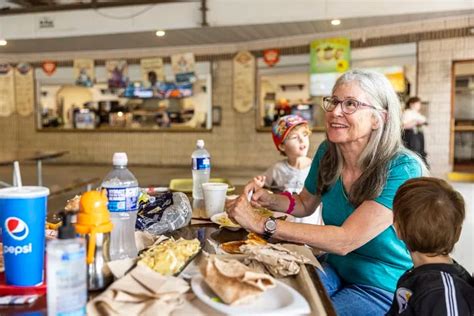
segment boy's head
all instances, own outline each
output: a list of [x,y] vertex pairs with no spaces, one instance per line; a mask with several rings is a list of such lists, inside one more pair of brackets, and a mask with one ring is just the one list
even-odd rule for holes
[[276,147],[282,155],[306,156],[309,148],[309,136],[311,132],[308,126],[308,122],[302,118],[296,115],[288,115],[280,118],[273,124],[272,133],[273,140]]
[[434,178],[422,177],[420,178],[410,179],[399,188],[396,194],[393,207],[394,219],[394,226],[397,231],[398,235],[405,243],[410,252],[418,252],[432,256],[443,255],[448,255],[453,249],[460,236],[463,221],[465,217],[465,207],[463,198],[460,193],[456,191],[444,180]]

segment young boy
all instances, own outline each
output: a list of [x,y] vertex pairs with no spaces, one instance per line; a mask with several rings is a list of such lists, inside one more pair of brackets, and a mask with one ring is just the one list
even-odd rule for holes
[[[307,121],[296,115],[288,115],[282,117],[272,125],[272,135],[274,143],[277,149],[286,159],[277,162],[266,171],[264,175],[255,177],[253,181],[262,187],[264,186],[271,189],[275,189],[279,191],[286,191],[292,193],[299,193],[303,189],[305,180],[309,172],[312,160],[307,156],[309,148],[309,136],[311,132]],[[321,224],[321,216],[317,210],[312,215],[296,221],[316,224]]]
[[463,197],[442,179],[422,177],[409,180],[399,188],[396,194],[393,207],[394,219],[394,227],[400,239],[404,241],[410,252],[414,265],[412,269],[407,271],[398,281],[396,293],[390,310],[387,315],[474,315],[474,280],[467,271],[449,256],[455,244],[459,239],[465,214],[465,209]]

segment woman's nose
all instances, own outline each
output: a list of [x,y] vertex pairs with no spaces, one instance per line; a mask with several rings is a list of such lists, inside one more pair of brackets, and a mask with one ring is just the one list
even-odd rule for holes
[[343,115],[342,106],[342,102],[339,102],[336,106],[332,112],[333,114],[337,116],[341,116]]

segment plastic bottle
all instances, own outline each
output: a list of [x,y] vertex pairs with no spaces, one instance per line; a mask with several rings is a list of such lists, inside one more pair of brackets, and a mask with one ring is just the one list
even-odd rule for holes
[[107,190],[108,207],[113,225],[113,229],[111,233],[111,237],[110,254],[111,260],[130,258],[135,258],[137,255],[137,250],[135,242],[135,226],[137,214],[139,193],[138,182],[134,175],[127,169],[127,165],[128,161],[127,154],[123,153],[114,153],[113,158],[113,169],[104,179],[102,183],[102,188]]
[[76,238],[76,232],[71,220],[73,213],[62,212],[63,224],[58,230],[58,239],[49,241],[47,247],[47,299],[48,315],[86,315],[87,291],[87,275],[85,253],[85,244],[83,238]]
[[202,186],[203,183],[209,182],[211,165],[210,162],[210,155],[208,151],[204,147],[204,140],[198,139],[196,145],[196,150],[191,154],[192,160],[193,189],[192,193],[193,199],[203,199],[203,195]]

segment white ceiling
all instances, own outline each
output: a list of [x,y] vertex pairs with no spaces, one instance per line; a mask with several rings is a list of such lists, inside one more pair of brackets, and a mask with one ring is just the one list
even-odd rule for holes
[[71,51],[82,51],[158,47],[205,45],[243,42],[299,35],[323,33],[338,30],[345,30],[357,28],[370,27],[406,22],[421,21],[429,19],[460,15],[473,14],[474,10],[462,10],[464,11],[445,12],[425,14],[413,14],[386,16],[344,19],[342,24],[336,28],[327,21],[315,21],[280,23],[234,26],[190,28],[169,30],[165,37],[156,37],[154,32],[143,32],[115,34],[55,38],[9,40],[8,45],[0,48],[0,53],[31,53]]

